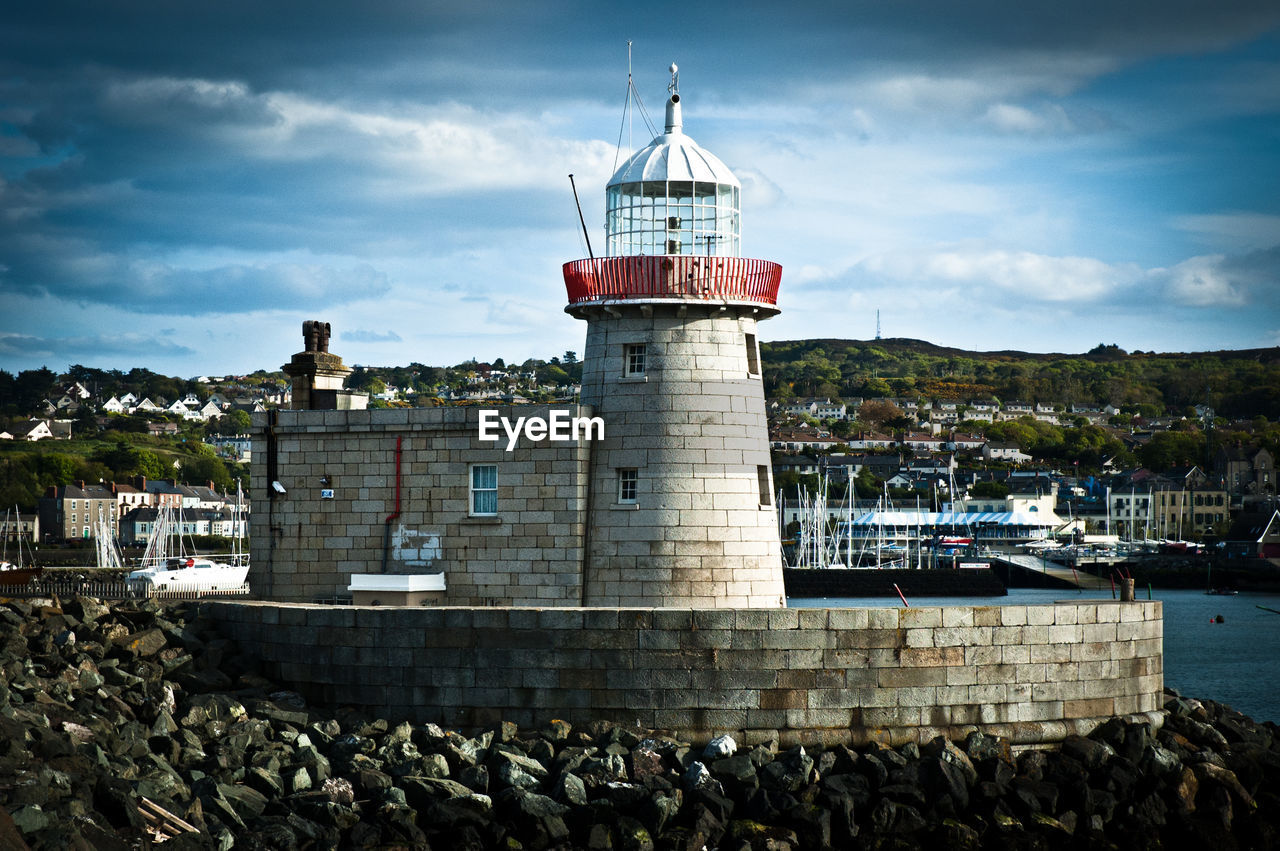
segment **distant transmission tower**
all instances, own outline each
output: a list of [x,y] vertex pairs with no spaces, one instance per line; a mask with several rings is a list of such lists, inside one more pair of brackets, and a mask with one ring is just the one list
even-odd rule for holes
[[881,337],[881,331],[880,312],[877,308],[876,315],[876,326],[875,339],[880,341]]

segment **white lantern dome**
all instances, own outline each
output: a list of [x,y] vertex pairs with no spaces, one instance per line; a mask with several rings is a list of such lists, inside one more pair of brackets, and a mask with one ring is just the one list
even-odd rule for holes
[[606,189],[606,253],[611,256],[656,255],[740,256],[740,183],[723,162],[683,133],[681,107],[676,67],[673,63],[669,98],[666,105],[665,132],[652,140],[648,146],[628,158],[609,180]]

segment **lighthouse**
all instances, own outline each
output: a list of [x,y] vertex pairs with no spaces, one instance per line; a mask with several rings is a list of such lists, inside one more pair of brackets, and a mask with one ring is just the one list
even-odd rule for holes
[[723,163],[684,134],[676,65],[672,65],[664,132],[622,164],[606,186],[606,255],[564,264],[569,314],[587,322],[581,398],[605,422],[605,436],[593,444],[590,463],[582,602],[587,606],[774,607],[785,605],[777,514],[773,489],[756,323],[775,315],[782,268],[777,263],[740,256],[740,183]]

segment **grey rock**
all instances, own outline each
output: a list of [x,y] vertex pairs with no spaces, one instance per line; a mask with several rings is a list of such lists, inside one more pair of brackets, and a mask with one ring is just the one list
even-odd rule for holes
[[732,736],[725,734],[714,738],[705,746],[703,753],[703,759],[714,760],[728,757],[733,755],[737,750],[737,745]]
[[464,767],[457,775],[457,781],[478,793],[487,793],[489,789],[489,771],[487,766],[481,765]]
[[1076,735],[1066,737],[1062,743],[1061,748],[1062,753],[1075,758],[1090,770],[1100,767],[1116,755],[1114,748],[1104,742]]
[[613,754],[606,754],[600,757],[589,757],[584,760],[575,773],[579,775],[589,788],[613,782],[629,781],[625,760],[621,755]]
[[19,807],[10,814],[14,824],[23,834],[30,835],[44,830],[52,824],[54,819],[38,805],[25,805]]
[[558,777],[552,792],[553,799],[561,803],[579,807],[586,806],[588,802],[586,787],[581,779],[569,772],[562,772]]
[[635,819],[627,816],[620,816],[617,821],[618,847],[624,851],[654,851],[654,841],[648,830],[642,823]]
[[306,767],[299,766],[286,772],[282,779],[285,787],[291,793],[298,793],[308,791],[313,788],[313,779]]
[[729,780],[739,786],[753,787],[759,784],[756,767],[747,754],[742,754],[717,760],[709,766],[712,776],[724,783]]
[[914,807],[897,803],[886,798],[882,798],[876,806],[871,815],[871,824],[877,832],[887,834],[908,834],[918,832],[927,826],[926,821]]
[[268,803],[266,796],[252,787],[244,785],[232,785],[218,784],[218,790],[222,797],[228,801],[242,820],[252,820],[262,814]]
[[542,784],[541,778],[531,773],[525,768],[513,762],[500,762],[494,775],[504,787],[513,787],[528,790],[534,790],[540,788]]

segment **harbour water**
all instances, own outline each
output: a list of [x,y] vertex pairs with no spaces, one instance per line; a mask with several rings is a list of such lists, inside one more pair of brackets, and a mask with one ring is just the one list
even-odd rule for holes
[[[1280,615],[1257,608],[1263,606],[1280,611],[1280,594],[1242,593],[1236,596],[1213,596],[1193,590],[1155,590],[1152,597],[1163,602],[1164,627],[1165,685],[1191,697],[1210,699],[1229,705],[1259,721],[1280,722]],[[913,606],[973,605],[978,606],[1043,604],[1061,600],[1076,600],[1097,595],[1058,589],[1013,589],[1004,597],[907,598]],[[903,605],[897,598],[809,598],[788,600],[789,607],[886,607]],[[1139,589],[1138,599],[1147,600],[1147,589]],[[1224,622],[1215,622],[1219,614]]]

